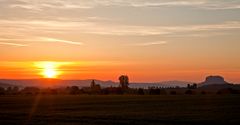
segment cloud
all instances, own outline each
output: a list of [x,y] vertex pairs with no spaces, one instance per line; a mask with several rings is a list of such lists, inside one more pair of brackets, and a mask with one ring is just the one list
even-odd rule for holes
[[[0,42],[0,45],[4,45],[13,46],[24,47],[29,45],[23,44],[14,43],[8,42]],[[1,40],[0,39],[0,41],[1,41]]]
[[88,9],[92,8],[96,6],[96,4],[95,2],[90,0],[91,1],[85,1],[79,0],[81,1],[73,0],[14,0],[17,2],[15,3],[9,4],[9,7],[12,8],[20,8],[24,9],[40,11],[44,11],[46,9]]
[[9,7],[14,8],[20,8],[32,10],[42,11],[48,8],[53,9],[89,9],[97,7],[106,6],[114,6],[135,7],[169,7],[182,6],[186,6],[198,8],[203,9],[239,9],[240,7],[240,1],[236,0],[235,1],[219,0],[14,0],[17,2],[13,3],[13,1],[9,6]]
[[131,3],[131,6],[136,7],[153,7],[168,6],[190,6],[203,5],[207,2],[203,1],[200,0],[198,1],[193,0],[189,1],[183,0],[174,1],[168,0],[170,1],[164,1],[166,2],[160,1],[154,1],[150,2],[152,1],[148,2],[150,1],[140,2],[136,2],[136,1]]
[[236,9],[240,9],[240,1],[238,0],[234,0],[230,1],[222,0],[223,1],[219,0],[218,1],[216,0],[209,1],[211,0],[207,1],[203,6],[200,6],[200,8],[211,10],[221,10]]
[[[238,21],[225,22],[217,24],[213,24],[191,25],[187,25],[165,26],[143,26],[131,25],[109,24],[92,22],[88,22],[80,21],[81,22],[73,21],[62,21],[40,20],[36,21],[32,20],[0,20],[0,31],[12,31],[7,34],[10,35],[19,35],[20,32],[22,36],[27,35],[30,37],[37,37],[42,36],[43,33],[48,34],[49,32],[57,34],[72,34],[70,33],[79,34],[86,34],[105,35],[128,36],[141,36],[160,35],[164,35],[184,33],[192,34],[195,32],[200,32],[204,33],[205,32],[212,31],[219,32],[229,30],[236,30],[240,29],[240,22]],[[65,40],[58,39],[52,38],[44,38],[36,39],[36,38],[32,40],[38,41],[59,42],[78,45],[81,45],[82,43]],[[0,36],[5,34],[0,33]]]
[[[24,44],[12,43],[15,42],[29,42],[27,43],[33,42],[31,43],[42,42],[40,43],[49,42],[60,43],[64,43],[74,45],[83,45],[83,43],[81,42],[76,42],[65,40],[53,38],[45,37],[31,37],[27,39],[23,38],[17,38],[13,39],[5,38],[0,38],[0,40],[1,43],[0,44],[5,45],[20,46],[29,46]],[[11,41],[11,43],[7,42],[2,42],[1,41]]]
[[48,42],[56,42],[69,44],[76,45],[82,45],[84,44],[80,42],[76,42],[64,40],[52,38],[40,38],[40,40]]
[[136,7],[170,7],[182,6],[192,7],[200,9],[234,9],[239,9],[240,7],[240,1],[235,0],[235,1],[217,0],[171,0],[161,1],[157,1],[151,0],[153,1],[149,1],[145,0],[147,1],[138,1],[131,2],[131,6]]
[[141,43],[133,44],[133,46],[147,46],[160,45],[164,45],[168,43],[165,41],[157,41],[155,42],[149,42]]

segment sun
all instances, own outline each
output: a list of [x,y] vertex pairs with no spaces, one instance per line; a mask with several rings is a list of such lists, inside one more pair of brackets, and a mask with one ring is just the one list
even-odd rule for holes
[[44,69],[43,74],[45,78],[56,78],[58,73],[57,72],[55,69]]
[[40,74],[45,78],[57,78],[61,73],[58,68],[59,68],[60,64],[57,62],[39,62],[37,63],[36,64],[36,65],[39,69],[40,70]]
[[39,62],[34,62],[34,67],[37,68],[38,74],[42,76],[44,78],[58,78],[63,75],[65,74],[66,76],[67,72],[67,71],[63,69],[67,69],[63,66],[73,65],[76,63],[74,62],[65,62],[49,61],[37,61]]

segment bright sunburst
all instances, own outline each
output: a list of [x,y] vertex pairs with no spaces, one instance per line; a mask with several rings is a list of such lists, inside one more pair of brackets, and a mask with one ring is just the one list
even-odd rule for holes
[[59,66],[62,64],[58,62],[37,62],[35,65],[39,68],[41,72],[39,73],[45,78],[57,78],[61,73],[61,71],[59,71]]
[[59,73],[56,68],[56,64],[50,62],[48,63],[47,63],[44,65],[42,75],[43,73],[44,77],[49,78],[56,78]]

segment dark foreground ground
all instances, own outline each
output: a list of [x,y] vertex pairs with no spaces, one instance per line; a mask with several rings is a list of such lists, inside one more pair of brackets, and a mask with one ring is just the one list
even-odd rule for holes
[[128,124],[132,125],[136,124],[143,125],[153,124],[160,125],[188,125],[195,124],[204,125],[209,124],[213,125],[218,124],[224,124],[228,125],[231,124],[240,125],[240,95],[201,95],[190,96],[186,95],[172,96],[92,96],[86,95],[84,96],[0,96],[0,125],[96,125],[109,125]]

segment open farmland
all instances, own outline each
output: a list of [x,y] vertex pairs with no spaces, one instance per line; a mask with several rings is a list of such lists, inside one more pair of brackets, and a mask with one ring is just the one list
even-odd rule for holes
[[112,95],[106,96],[92,96],[88,95],[74,96],[68,96],[54,95],[50,96],[42,95],[37,96],[0,96],[0,125],[47,125],[45,124],[53,125],[93,125],[98,124],[102,125],[119,124],[137,124],[141,125],[152,124],[164,125],[191,124],[197,124],[201,125],[210,124],[240,124],[240,95],[197,95],[191,96],[187,95],[165,96],[134,96],[126,95],[116,96]]

